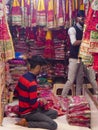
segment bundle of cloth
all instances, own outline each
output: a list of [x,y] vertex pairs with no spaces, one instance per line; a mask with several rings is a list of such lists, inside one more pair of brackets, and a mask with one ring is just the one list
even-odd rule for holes
[[91,113],[89,104],[84,96],[73,96],[75,97],[70,97],[69,99],[70,101],[69,102],[67,114],[67,120],[70,125],[81,126],[86,127],[90,127],[90,125]]

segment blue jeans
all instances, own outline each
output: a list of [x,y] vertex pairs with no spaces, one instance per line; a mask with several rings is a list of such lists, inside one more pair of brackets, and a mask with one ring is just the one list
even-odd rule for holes
[[57,128],[57,124],[54,120],[53,122],[53,119],[57,118],[58,114],[57,115],[57,111],[53,110],[49,109],[51,110],[44,110],[38,109],[34,111],[29,114],[28,114],[24,116],[21,117],[26,119],[28,123],[28,127],[31,128],[40,128],[52,130],[56,130]]

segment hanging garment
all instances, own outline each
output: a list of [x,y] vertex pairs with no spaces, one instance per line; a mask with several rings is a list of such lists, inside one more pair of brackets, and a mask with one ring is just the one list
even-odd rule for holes
[[86,29],[90,31],[98,31],[98,0],[94,0],[92,3],[90,8],[89,9],[86,20]]
[[82,41],[79,52],[79,57],[81,57],[84,64],[88,66],[88,65],[92,65],[93,63],[93,59],[92,55],[90,51],[90,31],[85,30],[85,26],[86,26],[85,24],[84,29]]
[[20,25],[21,27],[22,23],[22,15],[21,17],[22,14],[19,1],[17,0],[13,0],[11,12],[12,18],[12,25]]
[[42,26],[46,26],[46,22],[47,24],[46,19],[46,15],[45,8],[45,4],[44,0],[38,0],[37,14],[37,25]]
[[0,9],[1,13],[0,11],[1,15],[0,13],[0,60],[2,61],[6,61],[10,59],[14,58],[14,49],[11,35],[9,29],[8,23],[7,22],[5,9],[5,5],[4,1],[1,0],[0,3],[1,4]]
[[86,19],[84,28],[84,32],[82,41],[80,49],[79,56],[82,57],[84,64],[88,65],[92,65],[93,63],[93,58],[92,53],[94,53],[98,52],[98,27],[97,29],[98,23],[98,1],[96,0],[94,0],[91,5],[88,11],[88,13]]
[[33,27],[37,25],[37,4],[36,0],[32,0],[34,1],[31,1],[31,26]]
[[90,52],[93,53],[98,53],[98,31],[91,31],[90,34]]
[[93,59],[92,55],[89,50],[90,46],[89,42],[90,44],[90,41],[82,40],[82,43],[80,48],[79,57],[81,57],[84,64],[88,66],[93,64]]
[[25,27],[25,19],[24,21],[25,17],[24,15],[25,9],[24,0],[21,0],[21,7],[22,17],[21,15],[22,19],[22,22],[21,20],[22,24],[22,27]]
[[65,4],[66,16],[66,21],[69,21],[69,0],[66,0]]
[[24,0],[25,9],[24,12],[24,19],[25,27],[29,27],[30,25],[30,8],[31,10],[30,5],[30,0]]
[[46,7],[47,15],[47,27],[49,28],[53,28],[54,24],[54,15],[53,4],[53,0],[48,0],[48,5],[47,6],[49,7]]
[[47,58],[54,58],[55,57],[54,46],[52,39],[52,32],[49,30],[48,29],[46,36],[46,40],[44,52],[44,57]]
[[63,12],[63,5],[61,4],[63,4],[62,0],[57,0],[57,26],[60,27],[58,26],[63,26],[64,24],[64,18],[63,15],[64,17]]

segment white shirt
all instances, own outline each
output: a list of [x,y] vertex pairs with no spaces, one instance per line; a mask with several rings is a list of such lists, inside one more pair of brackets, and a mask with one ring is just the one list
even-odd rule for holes
[[[68,31],[68,33],[72,46],[77,39],[76,38],[76,31],[74,27],[70,27]],[[83,30],[83,27],[78,23],[75,25],[81,30]]]

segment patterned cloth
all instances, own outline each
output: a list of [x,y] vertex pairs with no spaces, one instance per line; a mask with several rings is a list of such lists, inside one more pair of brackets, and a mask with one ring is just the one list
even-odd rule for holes
[[[14,58],[14,50],[13,46],[12,37],[11,37],[8,25],[6,17],[5,6],[5,4],[3,0],[1,0],[0,3],[2,6],[0,6],[1,11],[0,9],[1,12],[0,17],[0,31],[1,29],[0,34],[0,60],[5,61],[10,60],[8,59]],[[1,8],[2,7],[4,8]]]
[[82,57],[84,64],[88,65],[92,65],[93,63],[93,58],[92,53],[98,53],[98,1],[96,0],[94,0],[89,8],[85,23],[84,29],[84,33],[82,43],[80,49],[80,51],[79,56]]

